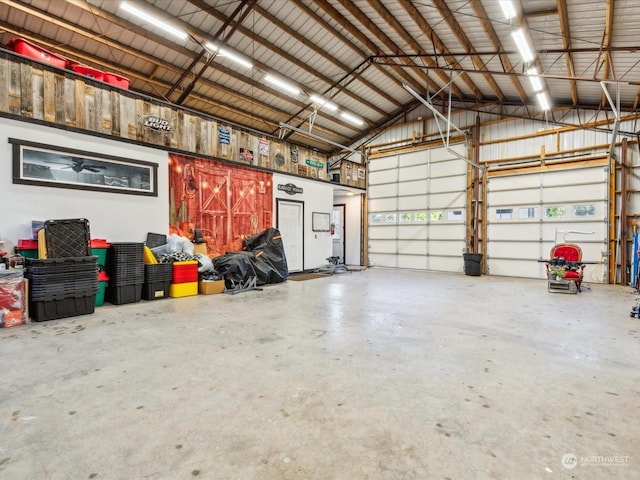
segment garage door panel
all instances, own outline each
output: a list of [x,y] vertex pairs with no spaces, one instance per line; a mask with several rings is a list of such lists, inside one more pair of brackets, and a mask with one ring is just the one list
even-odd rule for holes
[[417,165],[426,165],[429,163],[429,159],[430,155],[428,150],[424,150],[415,152],[399,155],[399,164],[401,168],[409,167]]
[[426,194],[428,191],[428,180],[416,180],[414,181],[408,181],[402,182],[398,184],[398,188],[403,196],[421,194]]
[[432,193],[429,200],[431,210],[443,210],[455,208],[464,208],[466,201],[466,192],[451,192],[449,193]]
[[496,192],[492,191],[491,198],[489,205],[490,208],[497,208],[508,207],[516,204],[520,205],[527,204],[531,204],[538,205],[541,200],[541,191],[538,189],[534,190],[508,190]]
[[[545,241],[555,242],[557,237],[560,242],[564,237],[567,243],[579,243],[583,241],[598,241],[606,237],[607,231],[607,226],[603,221],[595,220],[591,222],[544,222],[542,229],[542,239]],[[565,235],[561,232],[568,232],[566,231],[585,232],[590,232],[585,234],[575,233],[569,233]]]
[[414,269],[418,269],[423,270],[427,269],[427,257],[417,255],[413,256],[409,255],[398,255],[398,268]]
[[542,199],[544,203],[549,204],[557,203],[560,204],[566,204],[574,202],[583,202],[586,200],[591,200],[602,199],[606,194],[605,188],[601,185],[585,185],[587,186],[559,187],[545,187]]
[[430,270],[458,273],[462,273],[464,264],[462,255],[453,257],[452,258],[446,257],[428,256],[428,269]]
[[398,240],[398,250],[399,254],[404,254],[427,255],[427,244],[426,240]]
[[547,286],[545,268],[544,263],[540,263],[531,260],[527,261],[519,261],[516,267],[513,261],[496,259],[489,262],[489,273],[492,275],[527,278],[534,278],[541,279],[539,286],[539,288],[546,290]]
[[520,241],[516,242],[502,241],[491,241],[487,246],[487,257],[492,263],[494,259],[506,259],[531,260],[546,259],[549,250],[541,249],[540,242],[535,241]]
[[368,202],[370,212],[380,212],[395,211],[398,207],[398,199],[394,197],[392,198],[388,198],[372,199],[370,198]]
[[540,222],[530,223],[519,223],[511,222],[497,223],[489,223],[491,229],[492,237],[501,241],[505,240],[510,241],[515,241],[525,239],[533,239],[537,242],[540,237]]
[[369,254],[369,263],[371,266],[390,267],[397,267],[397,257],[394,252],[394,254],[382,254],[371,252]]
[[[431,162],[436,163],[443,160],[456,160],[464,163],[464,161],[460,159],[454,154],[444,148],[435,148],[430,150],[431,156]],[[452,150],[463,156],[467,154],[467,148],[465,144],[460,144],[456,145],[450,146],[451,150]]]
[[465,242],[463,241],[455,242],[447,240],[448,241],[439,241],[430,239],[428,243],[428,252],[430,256],[445,256],[460,257],[462,260],[462,254],[465,249]]
[[397,196],[398,190],[398,184],[387,184],[385,185],[379,185],[374,188],[376,189],[370,188],[371,193],[369,195],[370,198],[393,197]]
[[457,159],[453,160],[440,162],[435,162],[430,165],[430,177],[435,179],[455,175],[462,176],[466,178],[467,166],[465,162],[464,162]]
[[426,225],[400,225],[397,230],[397,234],[399,239],[422,239],[426,240],[427,236],[428,230]]
[[398,167],[398,155],[392,156],[375,158],[370,160],[369,167],[369,172],[373,172],[381,170],[386,170],[393,169]]
[[410,211],[423,210],[427,209],[428,203],[428,195],[424,194],[420,195],[415,195],[398,198],[398,208],[401,212],[406,210]]
[[385,170],[387,171],[370,172],[367,178],[369,185],[378,185],[391,183],[395,183],[397,176],[397,172],[394,170]]
[[382,239],[395,239],[397,234],[397,230],[395,226],[369,226],[369,238],[373,240]]
[[435,179],[432,178],[429,183],[429,191],[434,193],[443,192],[450,192],[454,191],[459,192],[466,189],[466,177],[460,176],[451,176]]
[[431,224],[429,230],[429,238],[444,240],[451,240],[453,241],[458,239],[464,242],[466,232],[464,223],[444,223]]
[[570,185],[578,182],[583,183],[591,183],[603,185],[607,183],[608,179],[608,173],[601,167],[595,167],[591,168],[582,168],[579,175],[575,175],[575,169],[567,170],[558,170],[545,172],[544,177],[544,183],[545,187]]
[[397,250],[397,244],[395,239],[389,240],[383,240],[377,239],[375,240],[371,240],[369,248],[374,253],[391,254],[395,254]]
[[530,174],[510,175],[502,177],[493,177],[487,180],[488,189],[495,193],[502,191],[523,190],[530,190],[540,188],[542,181],[541,174],[537,173]]
[[428,175],[428,169],[427,165],[419,165],[415,166],[411,166],[402,168],[399,171],[398,177],[399,181],[404,181],[418,179],[426,179]]

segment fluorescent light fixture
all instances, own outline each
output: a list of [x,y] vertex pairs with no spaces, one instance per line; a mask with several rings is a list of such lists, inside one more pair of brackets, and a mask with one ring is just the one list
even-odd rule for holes
[[532,50],[527,41],[524,30],[520,28],[511,34],[522,57],[524,62],[530,62],[534,60],[535,56]]
[[541,92],[537,94],[537,98],[539,103],[542,110],[546,111],[550,110],[550,105],[549,100],[545,92]]
[[302,91],[296,86],[280,79],[270,74],[266,74],[264,77],[264,80],[269,83],[280,88],[282,90],[295,96],[298,96]]
[[506,19],[511,19],[517,16],[517,14],[514,6],[511,0],[500,0],[499,3],[502,10]]
[[133,5],[127,2],[121,2],[120,7],[127,12],[130,13],[147,22],[149,27],[155,26],[183,40],[189,39],[189,35],[185,32],[144,11]]
[[362,126],[364,125],[364,121],[357,117],[347,112],[342,112],[340,115],[343,119],[353,124],[358,126]]
[[526,72],[529,77],[532,87],[533,88],[535,92],[539,92],[543,90],[543,85],[541,80],[539,76],[538,75],[538,71],[536,67],[532,67],[534,68],[531,68]]
[[250,70],[253,66],[251,62],[240,56],[232,51],[225,48],[222,48],[210,42],[206,42],[205,46],[209,51],[213,52],[217,52],[218,56],[222,57],[227,58],[240,65]]
[[334,112],[338,110],[338,106],[337,105],[318,95],[312,94],[311,94],[309,98],[321,108],[325,108],[329,110]]

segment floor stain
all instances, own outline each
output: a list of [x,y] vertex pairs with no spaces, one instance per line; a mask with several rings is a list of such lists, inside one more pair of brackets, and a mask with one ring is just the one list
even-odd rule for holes
[[70,415],[74,415],[78,412],[74,411],[69,411],[68,414]]
[[175,445],[175,448],[178,449],[182,449],[183,447],[183,445],[182,444],[179,444]]
[[200,475],[200,471],[196,469],[191,472],[192,476],[198,476]]
[[486,409],[490,408],[490,405],[486,404],[481,405],[484,407],[482,408],[488,408]]

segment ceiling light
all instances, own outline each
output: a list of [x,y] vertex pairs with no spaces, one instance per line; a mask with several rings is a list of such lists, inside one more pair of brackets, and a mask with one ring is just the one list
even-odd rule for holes
[[543,90],[543,85],[541,80],[539,76],[538,77],[538,72],[537,68],[533,67],[534,68],[531,68],[526,72],[529,77],[532,87],[533,88],[535,92],[539,92]]
[[340,116],[349,122],[358,126],[363,126],[365,122],[361,119],[351,114],[346,112],[342,112]]
[[517,16],[517,14],[514,6],[511,0],[500,0],[499,2],[503,12],[506,19],[511,19]]
[[270,74],[266,74],[264,78],[265,81],[273,85],[278,87],[282,90],[295,96],[298,96],[301,92],[299,88],[294,85],[284,81]]
[[550,105],[549,100],[545,92],[541,92],[537,94],[537,98],[539,103],[542,110],[546,111],[550,110]]
[[232,51],[225,48],[222,48],[208,41],[205,45],[206,48],[213,53],[217,52],[217,55],[221,57],[227,58],[250,70],[253,66],[252,63],[244,58],[238,55]]
[[127,12],[132,14],[149,23],[148,27],[153,26],[157,27],[185,41],[189,36],[187,33],[171,25],[127,2],[121,2],[120,7]]
[[329,110],[334,112],[338,110],[338,106],[335,104],[320,96],[313,94],[311,96],[310,94],[310,99],[315,103],[321,108],[323,107]]
[[535,56],[532,50],[527,41],[524,30],[520,28],[511,34],[522,57],[524,62],[530,62],[534,60]]

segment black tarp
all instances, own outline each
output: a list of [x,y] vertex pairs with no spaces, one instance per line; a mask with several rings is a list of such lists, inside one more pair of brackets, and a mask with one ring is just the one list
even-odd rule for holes
[[234,285],[243,284],[252,277],[257,277],[256,285],[272,284],[286,281],[288,274],[288,269],[282,239],[279,231],[274,228],[269,228],[254,236],[248,237],[244,242],[245,251],[237,252],[227,252],[224,256],[216,257],[213,261],[214,269],[225,277],[225,283],[228,288],[233,288]]

